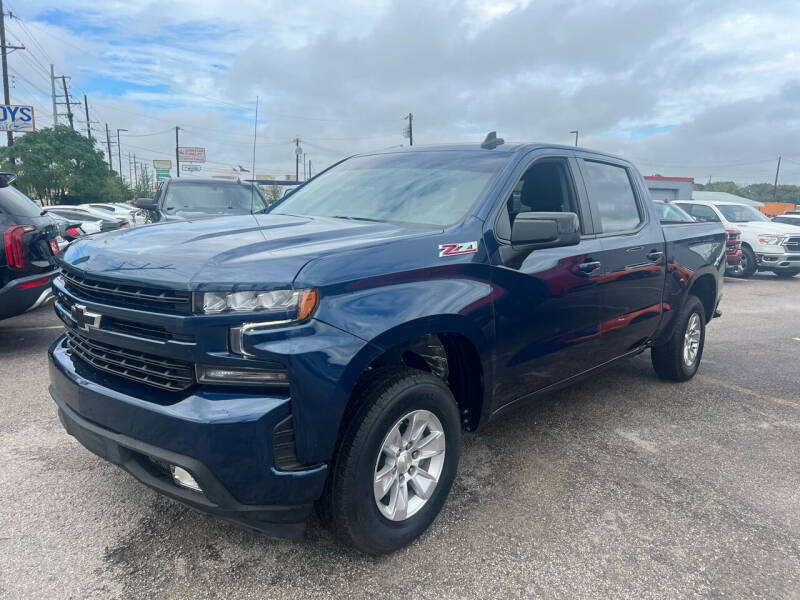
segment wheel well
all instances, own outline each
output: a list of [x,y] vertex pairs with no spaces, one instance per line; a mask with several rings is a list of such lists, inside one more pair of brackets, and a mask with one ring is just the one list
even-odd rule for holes
[[716,299],[716,281],[712,275],[707,274],[699,277],[690,288],[689,293],[697,296],[703,305],[705,313],[706,322],[710,321],[713,315]]
[[430,333],[390,348],[373,360],[367,369],[361,374],[360,379],[376,368],[401,365],[429,372],[445,381],[456,399],[464,428],[468,430],[474,430],[480,421],[483,399],[483,378],[482,365],[476,348],[468,338],[458,333]]

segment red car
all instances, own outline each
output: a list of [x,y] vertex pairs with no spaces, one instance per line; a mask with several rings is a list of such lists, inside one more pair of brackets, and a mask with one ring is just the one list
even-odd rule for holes
[[737,229],[726,229],[726,264],[728,269],[738,266],[740,264],[742,256],[741,239],[741,231]]

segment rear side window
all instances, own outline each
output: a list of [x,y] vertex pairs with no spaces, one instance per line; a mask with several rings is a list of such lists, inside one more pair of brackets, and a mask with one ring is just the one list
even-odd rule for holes
[[29,217],[39,216],[43,210],[24,194],[12,186],[9,186],[4,188],[0,188],[0,209],[9,214],[18,216]]
[[696,204],[688,204],[680,206],[690,214],[699,222],[720,222],[719,218],[714,210],[708,206]]
[[587,160],[584,162],[587,187],[590,199],[598,211],[600,219],[602,232],[609,233],[630,231],[637,228],[642,221],[642,217],[627,170],[619,166]]

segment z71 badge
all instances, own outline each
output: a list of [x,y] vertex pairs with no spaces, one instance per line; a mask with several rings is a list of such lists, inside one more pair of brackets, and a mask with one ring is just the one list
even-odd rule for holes
[[469,241],[471,242],[439,244],[439,257],[444,257],[464,254],[475,253],[477,252],[478,241]]

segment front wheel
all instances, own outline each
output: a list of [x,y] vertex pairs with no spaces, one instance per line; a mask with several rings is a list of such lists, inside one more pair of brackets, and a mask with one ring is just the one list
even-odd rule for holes
[[450,390],[441,379],[428,373],[408,368],[398,368],[371,373],[355,392],[356,408],[345,427],[324,495],[319,504],[321,517],[341,541],[363,552],[375,555],[391,552],[409,543],[422,534],[437,516],[449,493],[458,465],[460,445],[460,421],[456,402]]
[[735,266],[731,271],[731,273],[734,277],[745,278],[749,278],[753,276],[757,270],[758,266],[755,254],[751,248],[743,245],[742,248],[742,253],[739,265]]
[[676,319],[674,332],[669,342],[663,345],[653,347],[651,351],[651,359],[654,369],[660,378],[673,381],[685,381],[691,379],[697,371],[702,357],[705,337],[705,313],[703,305],[696,296],[688,296],[686,301]]

